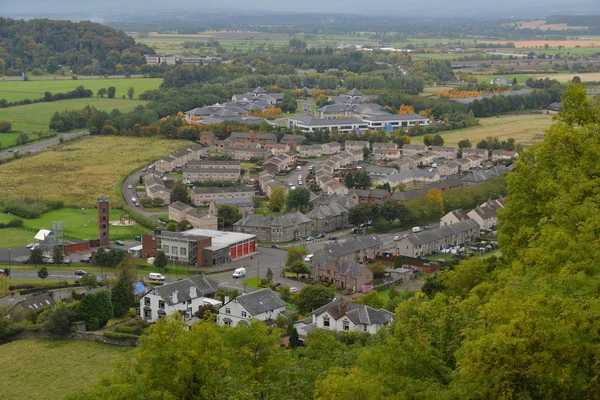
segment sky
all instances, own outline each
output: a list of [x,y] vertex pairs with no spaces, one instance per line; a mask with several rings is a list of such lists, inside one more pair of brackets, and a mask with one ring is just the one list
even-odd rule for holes
[[541,17],[554,14],[600,14],[600,0],[470,0],[430,0],[423,2],[404,0],[305,0],[301,1],[283,0],[221,0],[217,2],[213,0],[179,0],[175,3],[163,0],[24,0],[20,1],[0,0],[0,16],[34,15],[55,18],[61,14],[66,16],[77,14],[90,16],[97,15],[109,15],[113,17],[139,15],[145,12],[168,10],[172,12],[180,10],[184,13],[188,11],[235,11],[249,12],[256,11],[289,12],[339,13],[358,14],[385,15],[398,17],[405,16],[429,18],[436,17],[442,18],[456,16],[480,16],[504,18],[521,16]]

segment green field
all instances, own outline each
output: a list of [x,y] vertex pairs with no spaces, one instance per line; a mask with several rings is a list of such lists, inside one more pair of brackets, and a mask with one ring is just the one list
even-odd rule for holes
[[479,82],[489,83],[492,79],[501,78],[508,79],[517,78],[517,82],[521,84],[525,83],[528,78],[539,79],[543,79],[547,77],[550,79],[555,79],[561,82],[570,82],[574,76],[579,76],[583,82],[600,81],[600,73],[585,73],[565,72],[552,74],[544,73],[546,74],[517,74],[495,75],[477,75]]
[[11,146],[15,144],[18,137],[19,137],[19,133],[0,133],[0,148]]
[[0,230],[0,248],[5,248],[22,247],[33,241],[33,237],[35,233],[19,228],[5,228]]
[[122,359],[131,352],[132,348],[90,342],[69,340],[61,341],[27,340],[22,340],[0,345],[0,358],[5,366],[2,375],[2,388],[0,392],[0,399],[22,400],[29,399],[47,400],[61,399],[74,394],[79,390],[88,389],[98,382],[102,375],[111,373],[115,361]]
[[0,109],[0,120],[5,120],[11,122],[13,130],[36,131],[48,131],[48,125],[53,114],[58,111],[63,111],[67,109],[80,109],[88,105],[95,107],[100,110],[111,112],[114,109],[118,109],[124,112],[132,111],[136,107],[146,103],[138,100],[130,100],[99,98],[86,98],[84,99],[74,99],[45,103],[41,103],[12,107]]
[[114,86],[116,89],[116,97],[120,98],[127,93],[128,87],[133,87],[135,91],[134,99],[142,93],[148,90],[158,89],[163,79],[159,78],[132,78],[128,79],[114,78],[108,78],[106,79],[81,79],[75,80],[69,79],[17,81],[0,81],[0,99],[5,99],[10,102],[18,101],[26,99],[38,99],[44,97],[44,92],[59,93],[63,93],[71,91],[79,86],[83,86],[87,89],[93,90],[94,97],[99,89]]

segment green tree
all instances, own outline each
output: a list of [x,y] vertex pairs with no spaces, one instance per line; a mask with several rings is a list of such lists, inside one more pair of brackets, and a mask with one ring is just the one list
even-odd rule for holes
[[55,57],[54,56],[50,56],[47,60],[46,65],[46,69],[49,74],[53,74],[56,72],[57,72],[60,67],[60,66]]
[[371,264],[367,267],[373,272],[374,278],[379,279],[383,277],[385,273],[386,265],[380,262],[379,262]]
[[67,304],[59,300],[52,309],[44,311],[44,313],[38,317],[42,322],[42,326],[45,331],[57,335],[65,335],[71,331],[71,321],[75,314],[72,308]]
[[112,86],[107,89],[107,94],[108,98],[114,98],[116,94],[116,88],[113,86]]
[[298,347],[299,341],[299,336],[296,328],[293,328],[289,337],[289,344],[291,348],[295,348]]
[[354,179],[354,187],[358,189],[369,189],[371,185],[371,179],[369,175],[363,169],[363,171],[357,174],[355,174]]
[[98,282],[97,281],[96,276],[90,273],[88,273],[84,275],[79,279],[81,285],[85,287],[89,290],[90,290],[98,286]]
[[282,211],[285,204],[286,198],[286,190],[283,186],[278,186],[273,188],[269,199],[269,205],[271,210],[277,212]]
[[44,263],[43,258],[43,254],[42,250],[38,247],[30,251],[29,262],[31,264],[39,265]]
[[392,223],[397,220],[399,220],[402,222],[408,219],[409,212],[406,207],[403,203],[397,200],[386,200],[379,208],[379,215],[391,224]]
[[159,270],[159,271],[167,267],[167,258],[164,252],[165,251],[159,250],[156,255],[155,257],[154,264]]
[[128,284],[127,280],[125,276],[121,276],[119,280],[116,285],[112,288],[111,293],[111,300],[113,307],[113,312],[115,317],[121,317],[125,315],[133,304],[134,298],[131,288]]
[[102,98],[107,95],[107,91],[106,88],[102,88],[98,90],[97,95],[98,96]]
[[40,268],[37,273],[38,277],[43,281],[47,278],[49,274],[48,269],[44,266]]
[[556,118],[560,121],[570,126],[580,126],[597,124],[600,120],[600,114],[597,106],[593,106],[592,102],[588,96],[584,85],[580,83],[570,83],[567,87],[563,101],[563,109],[557,114]]
[[301,314],[309,314],[314,310],[321,307],[326,304],[330,303],[333,299],[334,295],[330,289],[330,288],[320,285],[308,285],[301,289],[296,297],[295,302]]
[[12,124],[8,121],[0,121],[0,133],[7,133],[11,132],[12,128]]
[[298,209],[296,210],[301,211],[304,209],[308,209],[309,205],[310,197],[310,192],[308,189],[301,187],[291,190],[289,190],[287,196],[286,200],[286,204],[287,210]]
[[168,222],[165,228],[166,231],[175,232],[177,232],[177,222],[173,221],[169,221],[171,222]]
[[472,147],[472,145],[469,139],[463,139],[458,142],[458,145],[459,149],[470,148]]
[[369,148],[370,147],[363,147],[363,157],[366,161],[367,160],[370,158],[371,152]]
[[133,87],[129,87],[127,91],[127,96],[131,101],[133,98],[135,93],[135,89]]
[[385,307],[385,300],[379,296],[379,293],[375,290],[370,291],[370,292],[359,297],[357,301],[360,304],[366,305],[375,309],[380,309]]
[[350,189],[354,188],[355,184],[354,181],[354,177],[352,173],[347,173],[345,176],[345,186],[349,188]]
[[177,231],[180,232],[192,229],[192,225],[185,219],[183,219],[178,222],[177,223]]
[[171,203],[179,201],[186,204],[190,204],[190,198],[187,186],[178,180],[173,183],[170,198]]
[[52,252],[52,256],[54,264],[62,264],[64,260],[64,254],[63,247],[59,245],[53,247]]
[[22,145],[26,144],[29,140],[29,138],[27,134],[26,133],[22,133],[17,137],[16,142],[15,140],[16,145]]
[[262,206],[262,198],[258,196],[252,196],[252,198],[254,209],[260,209]]
[[270,267],[267,270],[266,275],[265,275],[267,279],[271,282],[273,281],[274,274],[273,273]]
[[394,258],[394,269],[401,268],[403,267],[403,260],[401,256],[397,256],[395,257]]
[[224,225],[230,227],[236,222],[243,218],[243,214],[242,213],[237,206],[225,204],[217,206],[217,210],[218,218],[222,221]]
[[444,140],[442,136],[438,134],[435,134],[432,139],[431,144],[435,146],[443,146],[444,144]]
[[113,318],[113,307],[110,296],[110,292],[103,290],[98,291],[85,295],[80,304],[78,311],[79,317],[86,321],[87,329],[93,331],[101,328],[105,326],[109,319]]
[[379,206],[373,203],[361,203],[349,209],[348,221],[351,225],[355,225],[357,226],[368,221],[376,221],[380,214],[379,210]]

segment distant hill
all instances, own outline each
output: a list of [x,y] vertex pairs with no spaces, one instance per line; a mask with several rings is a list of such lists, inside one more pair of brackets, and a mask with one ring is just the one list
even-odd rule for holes
[[136,44],[134,39],[109,27],[87,21],[76,23],[65,21],[37,19],[27,21],[0,18],[0,75],[19,75],[24,71],[55,73],[62,67],[66,67],[74,73],[82,75],[123,74],[138,72],[141,66],[145,64],[143,54],[154,53],[152,49],[145,45]]

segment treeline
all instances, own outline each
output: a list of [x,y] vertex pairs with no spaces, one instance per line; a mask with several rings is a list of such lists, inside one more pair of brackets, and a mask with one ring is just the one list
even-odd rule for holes
[[82,75],[117,74],[135,73],[141,71],[141,66],[145,65],[143,54],[154,54],[154,50],[145,45],[136,44],[134,39],[124,33],[103,25],[86,21],[75,23],[68,21],[56,21],[44,19],[24,20],[15,20],[7,18],[0,18],[0,75],[4,74],[13,76],[20,75],[24,71],[30,71],[37,68],[52,74],[64,67],[73,72]]
[[560,101],[562,92],[561,87],[554,87],[544,90],[535,90],[529,94],[509,96],[498,95],[483,99],[474,101],[467,105],[476,118],[495,116],[515,111],[533,110],[545,107],[554,102]]
[[64,203],[62,201],[27,198],[15,199],[7,200],[9,199],[0,200],[0,211],[3,213],[10,214],[27,219],[33,219],[38,218],[43,214],[50,211],[60,209],[64,207]]
[[63,93],[57,93],[53,94],[48,91],[44,93],[44,97],[36,99],[26,99],[18,101],[13,102],[9,102],[5,99],[0,99],[0,108],[4,108],[23,105],[39,103],[44,102],[48,102],[71,99],[82,98],[89,98],[93,96],[92,90],[86,89],[82,86],[78,86],[75,90]]

